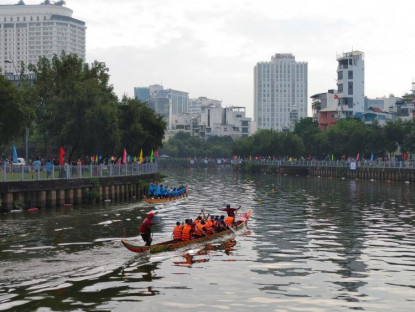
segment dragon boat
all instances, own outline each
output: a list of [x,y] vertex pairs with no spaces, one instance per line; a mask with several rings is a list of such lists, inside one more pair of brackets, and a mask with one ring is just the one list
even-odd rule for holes
[[136,253],[142,253],[146,252],[155,253],[174,250],[185,246],[202,242],[211,240],[230,234],[234,232],[242,229],[247,223],[250,216],[251,210],[247,211],[249,212],[243,214],[236,222],[235,227],[226,229],[222,231],[214,233],[214,234],[192,239],[188,241],[182,241],[172,240],[163,242],[149,246],[140,246],[126,240],[121,240],[122,244],[129,250]]
[[186,190],[182,195],[173,197],[168,197],[156,198],[148,197],[145,195],[143,195],[143,198],[147,203],[152,204],[159,204],[168,202],[172,202],[177,200],[182,199],[188,196],[188,191],[186,187]]

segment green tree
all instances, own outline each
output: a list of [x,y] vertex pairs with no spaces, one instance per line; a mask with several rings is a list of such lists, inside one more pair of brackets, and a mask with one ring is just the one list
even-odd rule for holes
[[143,149],[144,155],[148,155],[152,152],[150,151],[159,149],[162,145],[162,140],[164,136],[164,132],[166,127],[166,123],[162,116],[154,113],[146,104],[124,96],[119,106],[119,126],[121,133],[121,140],[128,152],[134,155],[139,155],[140,150]]
[[318,126],[318,123],[311,118],[302,118],[295,126],[294,133],[298,135],[302,140],[304,147],[305,153],[308,155],[320,156],[321,150],[321,131]]
[[56,151],[62,144],[67,148],[69,159],[77,158],[82,156],[95,154],[99,150],[104,156],[119,151],[120,145],[120,138],[118,126],[118,101],[109,82],[108,68],[102,63],[96,61],[90,65],[84,63],[83,60],[72,54],[67,55],[63,52],[60,57],[55,55],[50,61],[44,57],[39,60],[37,66],[29,66],[30,71],[34,72],[36,78],[34,87],[39,103],[37,117],[39,132],[44,136],[46,145],[54,146]]
[[0,144],[7,144],[21,137],[25,132],[25,126],[27,117],[25,111],[18,88],[11,82],[2,75],[0,75]]

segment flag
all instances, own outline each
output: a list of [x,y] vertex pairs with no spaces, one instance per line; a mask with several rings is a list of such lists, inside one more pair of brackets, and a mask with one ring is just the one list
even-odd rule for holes
[[331,160],[334,161],[334,154],[332,154]]
[[137,156],[134,156],[134,162],[137,162]]
[[127,153],[125,148],[124,147],[123,159],[122,157],[122,162],[125,164],[127,160]]
[[141,148],[139,158],[139,163],[142,164],[143,162],[143,152]]
[[158,149],[155,153],[156,160],[158,161],[159,159],[159,153]]
[[372,152],[370,159],[372,162],[374,159],[374,154]]
[[356,157],[356,160],[359,160],[360,156],[360,153],[358,153]]
[[13,163],[17,163],[18,162],[17,155],[16,147],[13,145],[13,150],[12,161]]
[[154,150],[151,150],[150,159],[151,164],[153,161],[154,156],[153,151]]
[[59,164],[62,165],[63,165],[63,156],[65,153],[65,152],[62,146],[60,147],[59,156]]
[[406,154],[405,152],[403,156],[403,161],[406,161],[408,156],[407,152]]

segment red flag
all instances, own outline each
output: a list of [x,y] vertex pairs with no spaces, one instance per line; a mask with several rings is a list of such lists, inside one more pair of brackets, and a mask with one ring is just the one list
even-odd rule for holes
[[403,156],[403,161],[407,161],[406,160],[408,156],[407,152],[406,154],[405,152]]
[[360,153],[358,153],[356,157],[356,160],[359,160],[360,156]]
[[123,160],[124,165],[126,163],[127,159],[127,153],[125,148],[124,147],[124,152],[122,162]]
[[62,148],[64,147],[60,147],[59,158],[59,164],[62,165],[63,165],[63,156],[65,153],[64,149]]

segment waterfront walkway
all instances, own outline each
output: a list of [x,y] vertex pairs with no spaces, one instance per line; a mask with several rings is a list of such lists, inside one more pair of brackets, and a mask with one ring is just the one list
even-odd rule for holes
[[136,176],[158,172],[158,163],[137,164],[132,164],[86,165],[68,165],[68,164],[61,166],[40,166],[38,171],[32,166],[20,166],[5,164],[0,167],[2,182],[25,181],[44,181],[46,180],[75,179],[115,177]]

